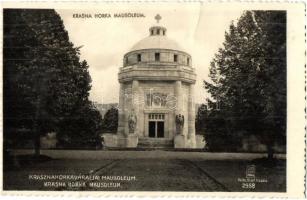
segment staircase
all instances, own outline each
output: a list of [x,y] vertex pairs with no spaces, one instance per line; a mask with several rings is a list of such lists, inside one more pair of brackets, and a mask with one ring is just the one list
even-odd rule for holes
[[139,138],[138,141],[138,148],[174,148],[174,144],[173,139],[165,138],[151,138],[147,137],[145,138]]

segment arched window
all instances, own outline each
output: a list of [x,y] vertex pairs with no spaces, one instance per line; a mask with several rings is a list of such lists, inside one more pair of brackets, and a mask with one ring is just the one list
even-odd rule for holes
[[187,64],[189,67],[190,63],[190,58],[187,58]]
[[140,62],[141,62],[141,54],[137,54],[137,61]]
[[160,35],[160,29],[157,29],[157,35]]

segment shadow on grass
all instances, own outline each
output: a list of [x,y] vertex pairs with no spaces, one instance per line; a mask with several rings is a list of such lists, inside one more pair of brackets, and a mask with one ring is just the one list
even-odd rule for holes
[[3,164],[4,170],[13,170],[20,169],[20,166],[27,166],[35,164],[47,162],[55,159],[48,156],[44,155],[42,155],[36,156],[32,154],[20,155],[13,155],[8,152],[7,151],[4,155]]
[[282,165],[285,164],[286,160],[287,159],[276,159],[278,158],[269,159],[266,157],[262,158],[258,158],[251,161],[251,163],[257,165],[265,167],[269,167],[269,168]]

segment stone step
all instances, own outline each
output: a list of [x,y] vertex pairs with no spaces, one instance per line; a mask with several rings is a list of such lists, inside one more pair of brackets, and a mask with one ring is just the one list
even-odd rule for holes
[[143,148],[172,148],[174,147],[174,143],[172,139],[160,138],[139,138],[138,141],[138,147]]

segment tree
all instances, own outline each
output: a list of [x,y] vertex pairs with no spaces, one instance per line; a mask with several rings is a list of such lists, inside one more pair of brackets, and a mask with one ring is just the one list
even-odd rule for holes
[[117,133],[118,121],[118,109],[114,107],[111,107],[106,113],[104,116],[103,121],[103,129],[102,127],[103,132]]
[[58,132],[60,133],[59,138],[58,137],[61,146],[71,148],[89,148],[96,147],[98,142],[100,145],[100,134],[102,131],[102,118],[98,110],[94,106],[91,102],[75,110],[75,112],[61,121],[61,125],[60,123]]
[[69,40],[68,34],[59,15],[54,10],[34,9],[4,9],[4,117],[4,129],[5,135],[9,135],[13,130],[17,130],[23,128],[28,129],[35,142],[35,154],[39,156],[40,142],[40,136],[49,131],[56,131],[61,132],[63,122],[68,120],[78,111],[90,104],[88,99],[91,80],[88,70],[88,64],[84,61],[80,61],[79,52],[80,47],[74,47]]
[[206,129],[206,124],[202,122],[207,121],[208,111],[208,109],[206,105],[205,104],[201,104],[197,111],[197,112],[195,120],[195,129],[196,133],[201,135],[205,135]]
[[273,151],[272,146],[278,140],[285,142],[286,120],[286,13],[282,11],[245,11],[235,26],[234,22],[230,25],[229,32],[225,32],[225,38],[224,47],[218,51],[211,63],[209,76],[211,81],[204,81],[205,87],[215,101],[219,102],[223,116],[231,130],[232,135],[238,132],[257,136],[267,145],[269,158],[273,158]]
[[211,151],[234,151],[238,145],[238,136],[231,135],[232,130],[231,129],[230,124],[223,115],[223,111],[221,111],[216,103],[209,101],[208,105],[202,104],[198,109],[195,123],[196,133],[204,136],[206,143],[206,148]]

